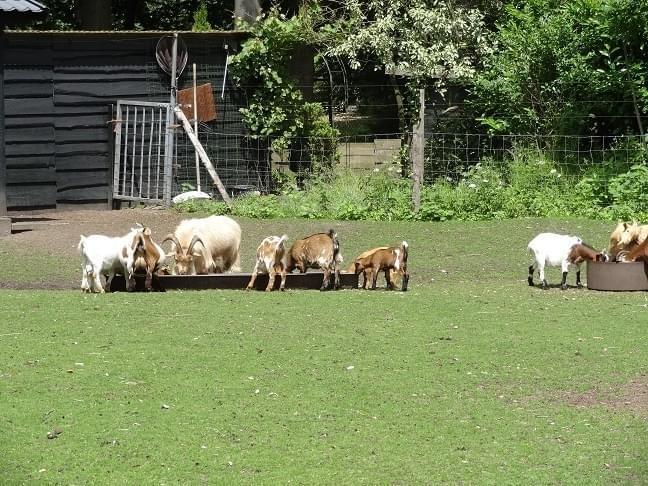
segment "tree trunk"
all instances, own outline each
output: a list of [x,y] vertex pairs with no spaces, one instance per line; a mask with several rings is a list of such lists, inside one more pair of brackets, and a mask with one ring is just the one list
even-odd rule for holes
[[417,121],[413,128],[412,142],[410,152],[412,163],[412,205],[415,212],[420,209],[421,195],[421,187],[423,182],[424,172],[424,126],[425,104],[425,88],[419,89],[419,116]]

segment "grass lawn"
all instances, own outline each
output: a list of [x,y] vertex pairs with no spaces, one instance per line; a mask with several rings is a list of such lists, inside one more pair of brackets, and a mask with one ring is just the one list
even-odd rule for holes
[[[4,430],[0,459],[3,485],[37,481],[67,484],[249,483],[284,484],[383,484],[458,483],[481,484],[645,484],[648,480],[648,339],[648,294],[528,288],[526,243],[538,232],[548,230],[579,234],[597,247],[604,246],[611,224],[588,221],[519,220],[481,223],[336,223],[347,262],[362,249],[405,237],[410,243],[411,290],[407,293],[379,291],[289,291],[282,293],[219,291],[86,295],[77,290],[1,290],[0,300],[0,424]],[[317,221],[244,221],[244,269],[250,268],[252,251],[262,235],[272,233],[307,234]],[[2,263],[0,276],[20,274],[14,263]],[[560,269],[548,270],[549,284],[559,284]],[[78,263],[74,259],[71,286],[78,286]],[[11,253],[11,242],[0,242],[0,250]]]

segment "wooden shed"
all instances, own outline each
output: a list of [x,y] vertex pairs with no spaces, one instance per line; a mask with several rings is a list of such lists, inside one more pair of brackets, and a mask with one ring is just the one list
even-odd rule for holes
[[[171,33],[159,32],[62,32],[4,31],[0,40],[3,61],[0,94],[3,109],[0,113],[0,129],[4,130],[3,153],[0,149],[0,169],[5,169],[5,178],[0,177],[0,198],[5,198],[8,213],[78,207],[111,208],[111,192],[113,108],[117,100],[169,101],[169,77],[157,66],[155,52],[158,39]],[[245,103],[244,96],[225,75],[226,56],[236,52],[245,35],[241,32],[215,32],[205,33],[181,32],[180,36],[188,48],[188,66],[178,83],[180,88],[191,86],[190,65],[195,62],[198,67],[199,81],[212,83],[218,92],[216,129],[223,133],[241,134],[244,130],[239,110]]]

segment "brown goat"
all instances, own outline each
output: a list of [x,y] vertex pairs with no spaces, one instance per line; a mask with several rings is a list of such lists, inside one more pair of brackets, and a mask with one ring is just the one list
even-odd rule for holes
[[[584,261],[607,261],[607,256],[603,253],[598,251],[584,243],[577,243],[571,247],[567,258],[568,262],[576,266],[577,267],[576,276],[576,284],[578,288],[582,287],[580,275],[581,275],[580,266]],[[566,282],[567,272],[563,272],[561,288],[566,288]]]
[[388,289],[394,290],[394,285],[391,279],[391,271],[394,270],[402,275],[402,291],[406,291],[408,286],[409,276],[407,269],[408,250],[409,246],[407,242],[403,241],[400,246],[374,249],[369,251],[367,256],[357,258],[354,263],[354,274],[365,273],[365,280],[362,288],[366,288],[366,275],[370,271],[372,284],[371,289],[375,290],[379,272],[384,271]]
[[639,243],[635,240],[628,248],[628,250],[623,251],[619,252],[618,257],[618,261],[623,262],[643,262],[648,263],[648,238]]
[[[355,273],[356,266],[355,261],[367,258],[372,256],[376,251],[388,249],[390,247],[385,246],[379,247],[368,250],[358,255],[352,264],[348,267],[347,272],[350,273]],[[363,272],[363,281],[362,288],[365,289],[367,283],[371,276],[371,269],[364,269]],[[396,278],[400,276],[398,272],[391,268],[390,273],[391,282],[394,282]]]
[[331,284],[331,273],[334,274],[333,288],[337,289],[340,287],[339,264],[342,260],[340,252],[340,247],[336,232],[332,229],[327,233],[318,233],[296,241],[292,246],[288,254],[287,265],[287,272],[290,273],[296,268],[302,273],[306,273],[308,268],[321,268],[324,273],[322,285],[320,290],[326,290],[330,288]]
[[148,291],[152,290],[152,281],[153,273],[163,265],[166,259],[166,256],[162,248],[152,240],[150,228],[144,227],[142,231],[137,233],[133,242],[134,258],[133,269],[134,273],[140,272],[146,274],[145,283],[145,289]]
[[269,274],[269,280],[265,291],[271,291],[274,285],[276,272],[281,275],[280,291],[285,290],[286,275],[288,254],[285,243],[288,238],[287,234],[281,237],[275,236],[266,237],[261,243],[257,249],[257,258],[247,290],[252,289],[258,273],[260,272]]

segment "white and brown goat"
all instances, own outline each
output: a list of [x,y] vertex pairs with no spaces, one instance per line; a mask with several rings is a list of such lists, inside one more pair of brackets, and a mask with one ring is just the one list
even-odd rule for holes
[[[109,289],[113,278],[117,274],[124,275],[127,290],[133,290],[135,283],[133,276],[134,251],[137,245],[137,237],[142,231],[142,226],[136,226],[131,229],[129,233],[120,237],[112,237],[96,234],[87,236],[81,235],[77,250],[82,258],[82,274],[81,289],[85,292],[95,292],[102,293]],[[103,275],[106,279],[105,288],[100,279]]]
[[337,290],[340,286],[339,266],[342,261],[339,242],[336,232],[332,229],[325,233],[319,233],[311,235],[303,239],[296,240],[290,249],[287,261],[287,272],[290,273],[296,268],[302,273],[306,273],[308,268],[321,268],[324,274],[322,285],[320,290],[328,290],[331,286],[331,273],[334,277],[332,287]]
[[226,272],[231,271],[240,271],[240,257],[239,253],[241,238],[241,229],[237,222],[226,216],[212,216],[205,218],[182,220],[173,233],[169,234],[162,242],[171,241],[173,246],[173,252],[168,255],[174,257],[175,261],[174,274],[185,275]]
[[614,261],[622,261],[627,260],[628,253],[637,245],[648,239],[648,225],[640,225],[635,222],[631,223],[623,222],[618,224],[611,234],[607,251],[610,257]]
[[365,252],[358,257],[354,262],[354,272],[356,275],[362,272],[364,276],[364,280],[362,288],[366,288],[367,278],[369,275],[371,279],[371,289],[375,290],[379,272],[384,271],[388,289],[393,290],[394,286],[391,278],[393,270],[402,276],[402,285],[401,290],[406,291],[408,286],[409,276],[407,265],[409,245],[405,240],[399,246],[387,247],[379,247]]
[[288,263],[288,252],[285,244],[288,238],[287,234],[280,237],[276,236],[270,236],[263,239],[257,249],[256,256],[256,261],[249,284],[247,286],[247,290],[253,289],[258,273],[265,273],[270,277],[265,291],[271,291],[274,285],[275,277],[277,273],[281,276],[280,291],[285,290],[286,275]]
[[154,242],[151,235],[151,230],[147,227],[143,227],[142,231],[135,234],[133,261],[133,273],[143,273],[146,275],[145,282],[145,289],[148,291],[152,290],[152,284],[153,274],[160,269],[166,260],[166,256],[161,246]]

